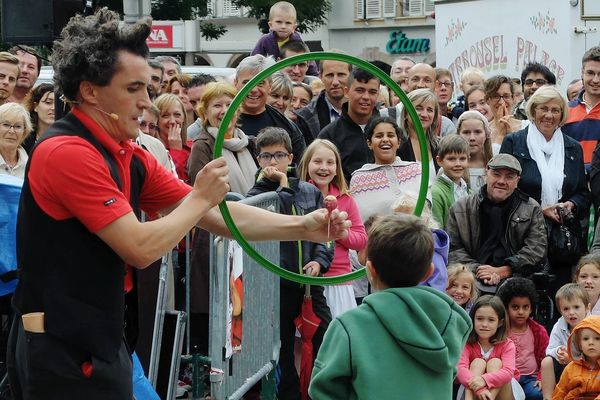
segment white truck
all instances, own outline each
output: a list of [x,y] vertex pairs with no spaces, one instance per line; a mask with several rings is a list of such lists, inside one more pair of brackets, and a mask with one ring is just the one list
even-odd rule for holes
[[476,67],[482,70],[487,77],[499,74],[520,78],[521,72],[527,63],[535,61],[545,65],[557,76],[557,84],[565,90],[570,81],[581,76],[581,58],[585,51],[591,47],[600,45],[600,0],[438,0],[435,4],[436,48],[436,65],[451,70],[454,82],[459,83],[462,71],[469,67]]

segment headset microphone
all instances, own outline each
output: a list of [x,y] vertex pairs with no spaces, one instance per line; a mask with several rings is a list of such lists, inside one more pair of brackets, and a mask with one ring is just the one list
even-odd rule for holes
[[115,113],[110,113],[103,110],[97,107],[93,107],[97,110],[105,114],[111,118],[116,121],[119,120],[119,116]]

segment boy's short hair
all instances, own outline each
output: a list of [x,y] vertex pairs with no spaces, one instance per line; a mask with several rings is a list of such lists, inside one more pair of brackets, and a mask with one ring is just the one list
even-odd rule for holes
[[587,50],[582,57],[582,67],[586,62],[591,61],[596,61],[600,62],[600,46],[594,46]]
[[282,58],[283,58],[287,57],[285,55],[287,51],[291,51],[295,53],[309,53],[310,51],[309,47],[307,46],[305,42],[301,41],[289,41],[280,47],[280,54]]
[[525,297],[529,298],[532,308],[537,302],[538,297],[534,283],[529,279],[521,277],[514,277],[505,281],[498,289],[496,294],[502,301],[507,309],[508,305],[513,298],[518,297]]
[[380,84],[380,79],[376,76],[368,71],[364,69],[358,68],[353,68],[348,77],[347,87],[350,87],[354,80],[363,83],[367,83],[371,80],[377,80]]
[[272,20],[274,18],[274,14],[276,11],[280,11],[290,13],[294,15],[294,19],[296,20],[297,19],[296,14],[296,10],[293,4],[290,3],[286,1],[278,1],[271,6],[269,12],[269,20]]
[[432,261],[434,245],[433,236],[431,230],[420,218],[413,215],[398,214],[385,216],[369,229],[369,238],[367,250],[368,257],[382,282],[391,287],[406,287],[415,286],[422,280],[429,269]]
[[466,154],[468,157],[469,151],[469,144],[462,136],[458,135],[447,135],[440,140],[438,148],[437,155],[442,159],[449,154]]
[[587,308],[590,302],[588,293],[583,289],[576,283],[568,283],[559,288],[560,289],[556,292],[555,299],[557,309],[560,311],[560,302],[564,300],[569,301],[577,300],[577,299],[581,300],[586,308]]
[[256,148],[258,152],[261,152],[264,147],[275,145],[283,145],[290,154],[292,153],[292,146],[290,137],[286,130],[282,128],[276,127],[265,127],[259,131],[256,140]]

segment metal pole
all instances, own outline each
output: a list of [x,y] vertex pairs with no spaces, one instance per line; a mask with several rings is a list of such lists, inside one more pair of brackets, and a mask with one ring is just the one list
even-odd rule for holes
[[150,0],[123,0],[123,12],[124,22],[128,24],[132,24],[136,22],[140,19],[144,17],[149,17],[151,13],[151,4]]

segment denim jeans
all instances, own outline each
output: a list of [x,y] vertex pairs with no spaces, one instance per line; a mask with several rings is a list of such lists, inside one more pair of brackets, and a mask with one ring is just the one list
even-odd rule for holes
[[537,379],[536,375],[522,375],[519,379],[519,383],[523,389],[527,400],[541,400],[543,399],[541,391],[538,387],[534,386]]

